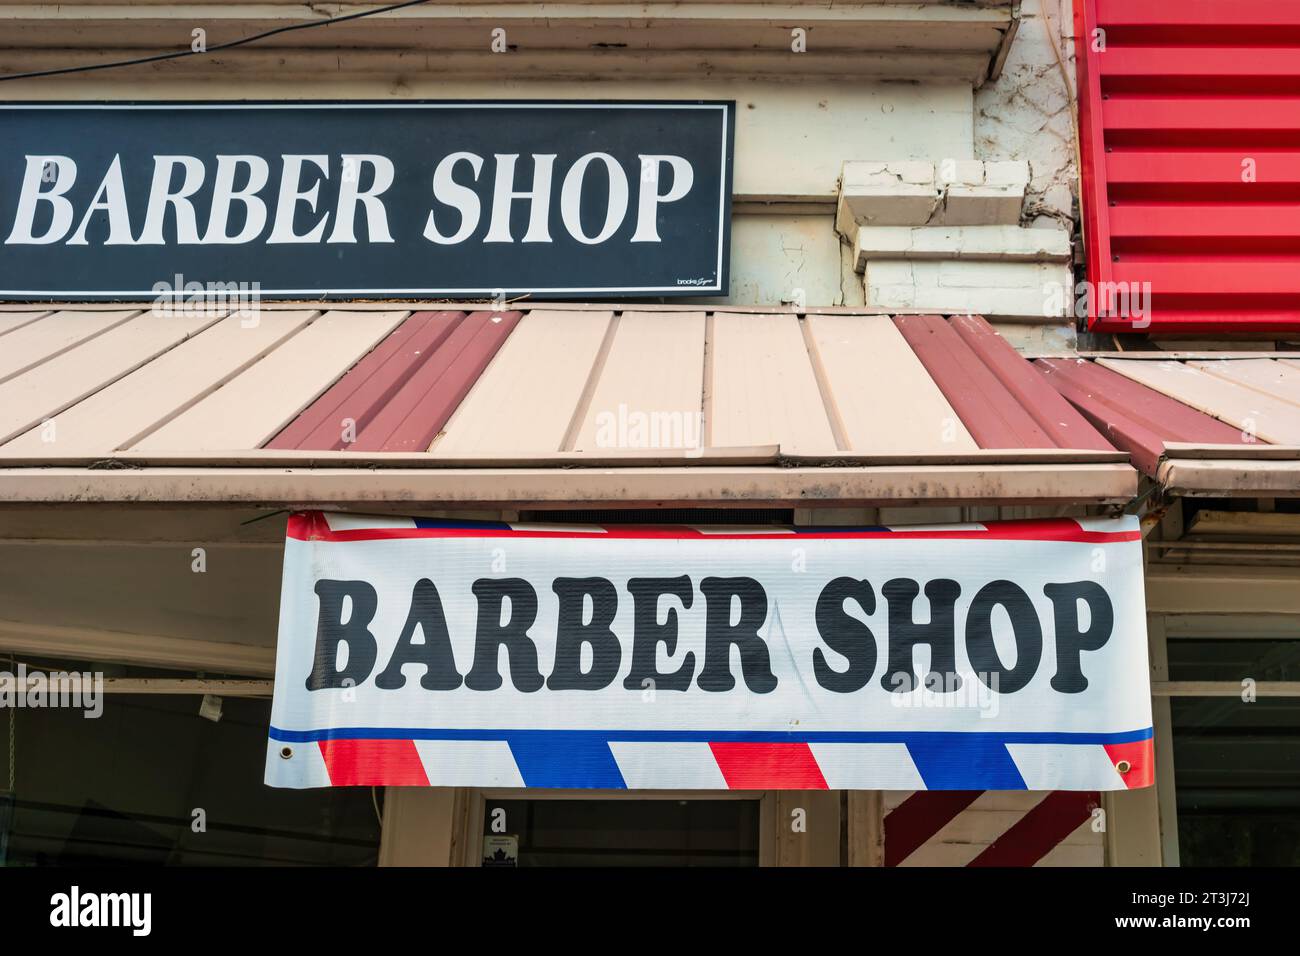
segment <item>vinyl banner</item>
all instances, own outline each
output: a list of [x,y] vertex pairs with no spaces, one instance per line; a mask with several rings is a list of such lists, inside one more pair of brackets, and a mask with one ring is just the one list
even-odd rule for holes
[[804,789],[1115,790],[1149,785],[1153,780],[1151,714],[1140,535],[1136,519],[1054,519],[923,528],[784,529],[556,526],[363,517],[306,512],[289,519],[266,782],[279,787],[358,785],[671,789]]
[[727,294],[734,103],[696,101],[389,101],[26,103],[0,104],[0,299],[206,300],[280,298],[489,298],[516,294],[560,298],[583,294],[643,296]]

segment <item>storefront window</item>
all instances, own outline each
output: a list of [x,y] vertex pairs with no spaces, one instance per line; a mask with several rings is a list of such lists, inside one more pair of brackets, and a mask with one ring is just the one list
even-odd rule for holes
[[270,700],[225,698],[218,722],[199,715],[200,696],[107,695],[100,717],[87,719],[79,708],[16,709],[0,715],[0,752],[7,758],[8,719],[15,715],[15,784],[11,807],[0,807],[7,865],[376,865],[380,830],[374,796],[369,788],[302,790],[275,789],[262,784]]
[[1300,640],[1240,639],[1180,639],[1168,641],[1168,656],[1170,681],[1230,681],[1236,683],[1248,678],[1257,681],[1300,681]]
[[[1185,866],[1300,865],[1300,699],[1262,698],[1249,702],[1234,696],[1174,698],[1172,708],[1180,861]],[[1172,671],[1173,660],[1181,641],[1169,642]]]
[[759,865],[759,800],[559,800],[487,800],[484,816],[484,866],[698,866],[751,867]]

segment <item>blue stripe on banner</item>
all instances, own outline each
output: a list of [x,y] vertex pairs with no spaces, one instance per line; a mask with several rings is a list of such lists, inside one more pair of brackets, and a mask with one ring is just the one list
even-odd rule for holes
[[296,731],[270,726],[268,733],[269,738],[285,742],[305,742],[342,739],[468,740],[492,741],[521,739],[532,735],[580,737],[599,742],[740,742],[773,743],[902,743],[911,746],[930,738],[978,738],[1005,744],[1124,744],[1151,739],[1154,735],[1151,727],[1126,732],[1108,733],[1046,732],[917,732],[913,731],[847,732],[716,731],[588,730],[566,731],[502,729],[351,727]]
[[511,530],[511,525],[505,522],[486,520],[461,519],[419,518],[413,518],[416,529],[478,529]]
[[991,735],[978,733],[946,733],[932,732],[918,735],[906,745],[927,790],[1024,790],[1028,787],[1007,750],[1006,742]]
[[511,735],[506,738],[526,787],[626,789],[626,784],[607,740],[582,732],[531,732]]

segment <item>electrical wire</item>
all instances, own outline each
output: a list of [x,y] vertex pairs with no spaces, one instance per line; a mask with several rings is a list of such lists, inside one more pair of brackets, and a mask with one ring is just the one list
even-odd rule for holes
[[432,2],[432,0],[407,0],[394,4],[325,19],[287,25],[242,38],[205,47],[201,50],[190,49],[160,53],[126,60],[112,61],[14,74],[0,75],[0,82],[73,74],[128,67],[195,56],[201,56],[246,45],[270,37],[295,31],[315,28],[370,17]]

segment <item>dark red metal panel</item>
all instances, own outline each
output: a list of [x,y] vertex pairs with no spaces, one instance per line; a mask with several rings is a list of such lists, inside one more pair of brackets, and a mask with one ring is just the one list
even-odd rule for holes
[[1117,447],[1130,453],[1134,464],[1144,473],[1154,476],[1167,442],[1184,442],[1204,444],[1234,444],[1247,442],[1241,431],[1124,376],[1085,359],[1038,359],[1033,364],[1051,386],[1070,402]]
[[[1075,0],[1085,235],[1091,288],[1089,325],[1095,330],[1211,333],[1300,331],[1300,46],[1300,0]],[[1122,296],[1108,315],[1105,306],[1114,291]]]
[[393,397],[413,371],[429,358],[466,316],[461,311],[414,312],[264,447],[282,449],[338,450],[345,447],[343,422],[349,419],[355,423],[354,430],[359,435]]
[[[1034,382],[1032,367],[981,318],[966,315],[949,321],[937,316],[897,316],[894,322],[977,444],[984,449],[1069,447],[1078,449],[1113,450],[1087,423],[1055,395],[1041,389],[1041,382]],[[1030,408],[1034,401],[1044,402],[1044,408]]]
[[981,362],[945,319],[937,316],[899,316],[894,319],[896,325],[980,448],[1024,448],[1055,447],[1050,437],[1011,396],[995,375]]
[[[523,316],[521,312],[480,312],[442,311],[416,313],[409,317],[276,436],[266,447],[320,450],[393,451],[425,451]],[[356,440],[345,441],[343,421],[351,419]]]
[[1034,419],[1057,447],[1081,450],[1113,451],[1113,446],[1067,401],[1044,380],[1041,374],[981,317],[969,316],[954,316],[950,321],[951,326],[974,353],[996,376],[1018,405]]
[[481,311],[468,314],[426,360],[405,379],[384,406],[358,434],[356,442],[349,446],[358,451],[393,451],[418,452],[426,450],[522,317],[522,313]]

